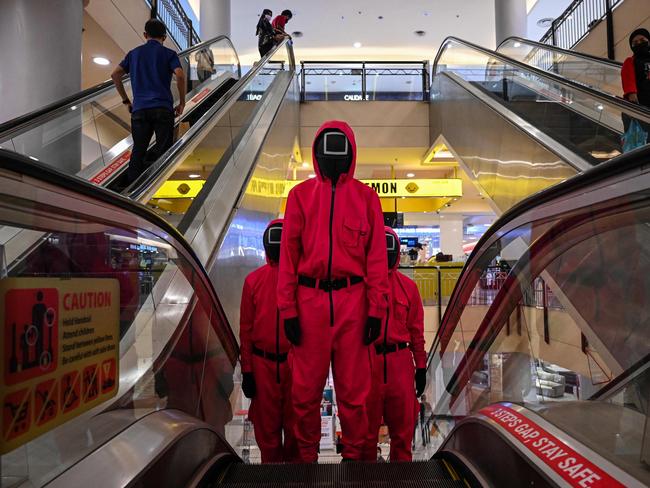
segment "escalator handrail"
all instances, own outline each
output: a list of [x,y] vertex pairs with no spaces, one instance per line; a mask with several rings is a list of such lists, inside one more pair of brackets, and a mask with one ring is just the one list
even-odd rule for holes
[[510,36],[502,41],[496,49],[498,53],[503,45],[511,41],[521,42],[521,43],[530,45],[538,48],[563,54],[570,56],[582,58],[594,62],[609,65],[612,67],[621,68],[623,63],[605,58],[603,58],[585,53],[570,50],[547,44],[517,36]]
[[427,370],[430,365],[440,342],[440,338],[446,331],[448,324],[449,311],[462,304],[457,303],[459,294],[468,278],[472,265],[485,250],[485,246],[495,234],[508,232],[507,226],[514,221],[534,208],[545,204],[571,193],[582,190],[608,179],[640,167],[647,165],[650,160],[650,145],[648,145],[604,162],[588,170],[562,182],[532,195],[517,203],[494,222],[480,239],[467,260],[466,264],[461,272],[448,303],[441,323],[434,337],[427,359]]
[[143,199],[149,191],[160,179],[164,179],[169,168],[183,153],[187,144],[194,140],[202,134],[204,128],[209,121],[214,118],[220,119],[231,108],[248,86],[249,82],[253,79],[266,67],[268,62],[278,50],[287,46],[289,55],[289,69],[295,73],[295,61],[292,46],[289,40],[285,39],[267,54],[262,60],[240,79],[238,83],[229,90],[181,137],[163,154],[159,158],[157,162],[153,163],[151,170],[147,172],[130,187],[126,191],[131,199],[139,201]]
[[[79,105],[99,95],[112,89],[114,86],[113,80],[107,80],[94,86],[59,100],[39,109],[15,118],[0,124],[0,140],[3,140],[18,133],[28,130],[39,123],[45,122],[60,113],[70,109],[72,106]],[[237,61],[238,76],[241,76],[241,67],[238,54],[232,42],[228,36],[221,35],[208,40],[204,41],[178,53],[179,58],[185,57],[214,43],[225,40],[231,47]],[[124,76],[123,81],[129,80],[129,76]]]
[[238,356],[239,347],[235,336],[220,303],[215,289],[212,283],[194,250],[181,233],[172,225],[152,210],[127,198],[98,186],[80,178],[60,172],[51,166],[35,161],[25,156],[0,148],[0,168],[21,175],[52,185],[60,187],[83,196],[97,200],[137,216],[159,228],[181,246],[187,260],[193,268],[194,272],[208,292],[216,309],[222,311],[222,317],[226,325],[226,335],[230,343],[226,349],[228,351],[235,351]]
[[622,107],[623,111],[645,122],[650,123],[650,111],[642,108],[638,105],[627,101],[622,98],[598,91],[590,87],[548,71],[543,70],[508,57],[502,54],[477,45],[468,41],[463,40],[453,36],[448,36],[443,41],[434,60],[432,72],[432,82],[435,75],[440,59],[444,53],[446,44],[452,42],[458,43],[492,58],[496,59],[507,65],[510,65],[519,69],[524,72],[529,72],[542,79],[549,79],[556,83],[567,86],[576,91],[580,92],[600,101],[607,104]]

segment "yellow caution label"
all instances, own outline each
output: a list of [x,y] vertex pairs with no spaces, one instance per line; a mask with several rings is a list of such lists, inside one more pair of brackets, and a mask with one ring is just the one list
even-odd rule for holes
[[119,317],[120,303],[119,282],[115,279],[74,278],[70,279],[46,278],[8,278],[0,280],[0,314],[4,321],[4,332],[0,336],[3,359],[1,370],[2,381],[0,391],[3,405],[1,455],[8,452],[116,395],[118,388],[119,368]]

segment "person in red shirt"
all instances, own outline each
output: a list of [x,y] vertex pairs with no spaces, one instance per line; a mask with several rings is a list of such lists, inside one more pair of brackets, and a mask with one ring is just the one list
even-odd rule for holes
[[622,85],[625,99],[634,103],[642,105],[646,107],[650,107],[650,33],[647,29],[641,28],[636,30],[630,35],[629,40],[630,46],[633,52],[633,56],[627,58],[624,63],[621,71]]
[[312,150],[316,177],[303,182],[292,189],[288,196],[282,240],[278,294],[278,304],[288,339],[293,343],[294,361],[292,397],[295,416],[295,432],[302,462],[315,462],[318,458],[317,450],[321,436],[320,404],[331,361],[339,415],[345,444],[342,457],[346,460],[358,460],[362,458],[368,430],[366,403],[370,388],[370,345],[379,335],[387,304],[388,284],[383,216],[379,198],[373,189],[353,178],[356,161],[356,144],[352,129],[343,121],[329,121],[322,125],[316,135]]
[[243,378],[242,387],[245,396],[252,399],[249,416],[253,423],[256,441],[260,449],[262,463],[278,463],[294,461],[297,454],[291,421],[291,369],[289,353],[290,345],[281,326],[276,300],[276,293],[278,278],[278,267],[283,221],[279,219],[271,222],[263,234],[263,242],[266,254],[267,264],[249,274],[245,280],[242,294],[240,314],[240,336],[241,366]]
[[396,233],[390,227],[386,227],[385,232],[388,257],[390,297],[388,304],[389,312],[382,329],[381,334],[374,344],[372,368],[372,386],[368,401],[369,433],[365,459],[373,462],[376,458],[378,434],[382,417],[389,429],[390,441],[390,461],[412,461],[411,448],[414,428],[419,410],[417,398],[423,393],[426,385],[426,358],[424,334],[424,312],[421,298],[416,284],[409,278],[398,271],[400,248],[400,242]]
[[276,34],[276,39],[279,39],[281,37],[286,37],[291,39],[291,36],[287,33],[285,29],[287,24],[292,17],[292,13],[289,9],[284,9],[280,15],[276,16],[272,22],[272,25],[275,30]]

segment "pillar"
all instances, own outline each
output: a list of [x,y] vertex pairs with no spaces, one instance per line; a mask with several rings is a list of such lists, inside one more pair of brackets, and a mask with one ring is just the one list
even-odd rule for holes
[[[83,0],[1,0],[0,5],[0,90],[3,99],[0,105],[0,123],[33,111],[80,91],[81,87],[81,55]],[[18,139],[16,150],[43,160],[68,172],[77,172],[80,165],[81,130],[79,121],[66,120],[65,134],[62,126],[52,128],[47,134],[43,131],[34,131]],[[49,145],[49,150],[43,150],[43,145]],[[73,120],[79,115],[71,114]]]
[[441,215],[439,220],[440,232],[440,245],[441,251],[445,254],[452,254],[454,261],[463,260],[464,255],[463,248],[463,216],[447,215]]
[[511,36],[517,36],[526,38],[527,34],[527,11],[526,0],[495,0],[495,21],[496,43],[497,47],[503,40]]
[[220,35],[230,36],[231,32],[231,0],[200,0],[200,35],[202,40],[207,40]]

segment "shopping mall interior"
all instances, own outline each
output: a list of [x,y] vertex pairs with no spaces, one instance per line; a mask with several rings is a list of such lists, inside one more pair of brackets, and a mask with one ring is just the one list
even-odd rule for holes
[[[251,0],[1,0],[0,5],[0,217],[2,395],[1,488],[70,487],[434,486],[520,486],[633,487],[650,485],[650,305],[650,140],[650,109],[622,87],[622,70],[637,70],[634,87],[650,92],[650,51],[633,50],[637,29],[650,29],[650,3],[646,0],[346,0],[288,2]],[[358,459],[345,414],[348,402],[332,368],[323,387],[318,463],[266,462],[260,438],[262,417],[296,416],[289,396],[287,415],[245,392],[244,305],[247,277],[267,262],[265,228],[298,202],[294,188],[326,182],[315,161],[324,122],[344,120],[354,132],[354,176],[378,196],[384,221],[399,237],[396,271],[414,282],[422,302],[426,366],[426,382],[408,436],[409,463],[392,459],[397,436],[385,411],[371,444],[378,462]],[[184,112],[174,117],[174,142],[160,152],[152,139],[143,171],[132,179],[128,168],[133,154],[132,115],[110,76],[129,51],[147,42],[143,26],[154,18],[167,27],[163,45],[177,53],[186,80],[170,83],[175,106],[185,95]],[[284,315],[273,286],[275,352],[255,354],[276,364],[278,390],[281,362],[298,361],[299,344],[280,352]],[[258,52],[264,8],[279,18],[287,8],[286,36],[276,34],[266,55]],[[341,278],[352,291],[354,276],[331,276],[334,188],[329,223],[330,276],[314,276],[313,289]],[[385,385],[388,325],[398,309],[418,306],[396,300],[387,312],[383,351]],[[347,228],[366,243],[367,221],[357,218]],[[332,294],[349,293],[329,287],[330,319],[334,325]],[[395,352],[415,349],[412,341],[393,345]],[[135,95],[128,74],[122,80],[129,98]],[[379,345],[367,347],[371,365]],[[369,265],[361,280],[371,289]],[[294,437],[285,424],[281,441]]]

